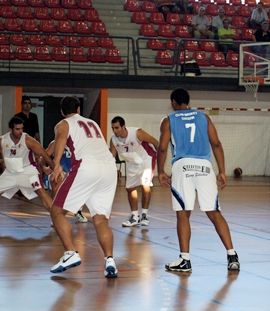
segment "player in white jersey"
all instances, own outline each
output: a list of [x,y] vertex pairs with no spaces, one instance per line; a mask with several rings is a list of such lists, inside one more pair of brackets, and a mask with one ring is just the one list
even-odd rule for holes
[[[126,128],[125,121],[122,117],[118,116],[112,119],[111,123],[114,134],[111,139],[110,144],[110,149],[114,157],[118,153],[127,163],[126,189],[128,194],[128,198],[131,210],[131,214],[127,221],[123,222],[121,226],[130,227],[140,225],[149,226],[148,210],[151,194],[151,187],[156,161],[156,150],[158,146],[158,141],[153,137],[141,129],[139,128],[130,127]],[[138,198],[137,187],[142,185],[142,217],[140,218],[138,210]],[[155,151],[151,145],[150,144],[154,145]]]
[[35,154],[42,156],[51,168],[55,167],[51,159],[47,154],[43,147],[34,139],[27,134],[23,132],[23,121],[21,118],[14,116],[9,122],[10,132],[0,137],[0,152],[4,161],[5,169],[3,173],[0,177],[0,193],[5,197],[9,199],[20,189],[24,196],[30,200],[38,196],[40,197],[45,208],[49,211],[52,203],[51,197],[45,191],[41,175],[39,174],[38,167],[35,157]]
[[[224,153],[215,128],[210,118],[206,115],[199,111],[190,109],[188,105],[190,97],[187,91],[181,88],[177,88],[171,94],[171,104],[174,112],[163,119],[160,127],[161,132],[157,156],[158,170],[158,176],[160,183],[163,187],[170,188],[172,193],[173,208],[176,212],[177,218],[177,231],[180,249],[180,257],[175,262],[169,263],[165,266],[167,270],[191,272],[190,253],[189,255],[191,231],[189,220],[191,213],[194,207],[196,192],[198,193],[198,198],[201,210],[206,212],[208,217],[214,225],[217,232],[227,251],[228,270],[239,270],[240,266],[237,254],[233,248],[230,232],[228,225],[221,213],[218,198],[218,194],[217,185],[211,162],[211,146],[218,165],[219,173],[217,177],[217,181],[222,190],[226,185],[224,157]],[[171,142],[172,154],[172,178],[170,179],[164,171],[164,166],[169,142]]]
[[[51,210],[51,214],[56,231],[63,244],[65,251],[63,256],[58,263],[51,268],[51,273],[57,273],[81,264],[81,259],[72,240],[72,228],[65,216],[68,212],[77,213],[80,207],[85,203],[90,211],[96,231],[98,240],[105,256],[105,268],[104,275],[109,278],[112,277],[117,277],[118,273],[113,256],[113,234],[108,222],[110,216],[117,183],[117,172],[114,159],[109,150],[99,127],[93,120],[85,118],[79,115],[80,111],[80,102],[76,97],[70,96],[66,96],[61,101],[61,111],[65,119],[59,122],[55,128],[54,170],[51,180],[56,181],[60,178],[64,180],[56,193]],[[66,145],[71,150],[71,169],[65,178],[60,162]]]

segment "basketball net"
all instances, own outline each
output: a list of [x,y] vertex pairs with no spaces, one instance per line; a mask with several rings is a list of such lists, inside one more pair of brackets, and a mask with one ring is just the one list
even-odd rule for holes
[[244,82],[245,91],[247,92],[254,93],[254,96],[256,99],[257,102],[257,93],[259,85],[261,82],[262,84],[264,83],[264,79],[263,78],[253,77],[244,77],[243,79],[245,83]]

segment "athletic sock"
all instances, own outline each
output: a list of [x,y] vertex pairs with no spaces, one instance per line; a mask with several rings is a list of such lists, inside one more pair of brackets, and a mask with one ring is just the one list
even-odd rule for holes
[[234,249],[229,249],[231,250],[227,250],[227,254],[230,255],[235,255],[236,253]]
[[147,216],[148,210],[149,209],[144,209],[143,207],[142,212],[142,214],[146,214]]
[[181,257],[186,260],[190,260],[190,254],[188,253],[181,252]]

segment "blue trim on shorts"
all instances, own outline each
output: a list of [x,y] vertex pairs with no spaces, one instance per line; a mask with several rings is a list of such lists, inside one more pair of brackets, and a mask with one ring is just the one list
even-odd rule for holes
[[172,194],[178,202],[182,208],[184,211],[185,209],[185,205],[180,195],[176,190],[175,188],[171,187],[171,190]]
[[215,210],[219,211],[220,210],[219,201],[219,197],[217,193],[215,205]]

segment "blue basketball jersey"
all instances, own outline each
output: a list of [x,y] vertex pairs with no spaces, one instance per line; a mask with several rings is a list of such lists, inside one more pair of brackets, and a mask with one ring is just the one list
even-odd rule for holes
[[195,110],[182,110],[176,111],[168,115],[170,123],[171,137],[172,164],[176,161],[181,158],[196,158],[205,159],[211,161],[211,151],[209,139],[208,134],[208,121],[206,117],[202,112]]
[[71,152],[67,146],[66,145],[61,159],[60,164],[62,166],[63,172],[67,173],[68,172],[70,171],[71,167]]

